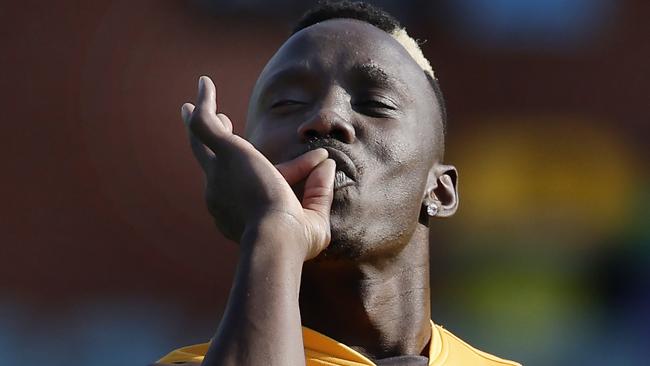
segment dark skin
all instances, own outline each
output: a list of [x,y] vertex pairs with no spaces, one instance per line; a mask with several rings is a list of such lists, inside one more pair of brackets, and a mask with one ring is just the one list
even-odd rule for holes
[[402,355],[426,354],[430,338],[429,235],[424,205],[434,202],[439,206],[438,217],[453,215],[458,204],[455,167],[441,164],[442,144],[440,113],[433,93],[421,69],[402,46],[388,34],[364,22],[337,18],[308,27],[291,37],[270,60],[260,76],[250,99],[246,140],[232,133],[232,124],[226,116],[217,112],[216,91],[210,79],[203,77],[196,105],[184,104],[183,117],[190,133],[193,150],[207,176],[206,195],[210,212],[221,231],[240,245],[240,260],[226,310],[203,365],[302,365],[304,360],[301,324],[318,331],[376,359]]

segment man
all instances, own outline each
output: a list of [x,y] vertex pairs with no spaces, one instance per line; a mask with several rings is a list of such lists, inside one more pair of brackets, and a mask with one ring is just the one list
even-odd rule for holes
[[212,342],[176,350],[159,360],[159,364],[246,365],[500,365],[517,365],[474,349],[430,320],[428,219],[453,215],[458,205],[456,168],[443,164],[444,107],[434,74],[415,41],[387,14],[363,3],[323,3],[305,15],[292,35],[263,69],[250,100],[245,140],[232,133],[232,122],[217,110],[215,87],[208,77],[200,77],[196,106],[187,103],[181,108],[195,155],[206,174],[206,196],[209,210],[221,232],[240,245],[240,259],[225,313]]

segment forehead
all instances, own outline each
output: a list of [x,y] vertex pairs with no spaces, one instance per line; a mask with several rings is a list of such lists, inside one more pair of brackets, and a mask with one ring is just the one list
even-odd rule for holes
[[270,79],[285,71],[296,70],[310,70],[325,75],[333,75],[339,71],[352,71],[363,72],[378,78],[391,79],[401,82],[413,88],[426,86],[426,79],[421,69],[404,48],[389,34],[367,23],[351,19],[332,19],[308,27],[298,32],[288,39],[271,59],[260,75],[259,83],[263,84]]

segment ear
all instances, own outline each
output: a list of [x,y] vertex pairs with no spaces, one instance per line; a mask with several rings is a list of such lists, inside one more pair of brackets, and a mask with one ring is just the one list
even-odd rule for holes
[[425,206],[432,203],[438,205],[438,210],[435,217],[448,217],[453,215],[456,211],[458,207],[459,201],[457,186],[458,182],[458,174],[455,166],[447,165],[437,164],[430,170],[429,177],[427,184],[427,190],[423,202]]

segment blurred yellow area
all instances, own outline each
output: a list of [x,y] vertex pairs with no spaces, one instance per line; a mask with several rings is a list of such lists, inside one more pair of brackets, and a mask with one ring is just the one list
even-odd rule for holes
[[459,168],[461,204],[455,225],[470,226],[474,236],[498,232],[521,237],[543,239],[550,246],[597,244],[591,239],[619,229],[630,213],[631,201],[639,186],[638,168],[633,152],[626,146],[624,138],[617,133],[615,123],[603,123],[585,118],[572,118],[562,116],[520,116],[479,118],[471,123],[474,129],[465,129],[458,135],[451,135],[447,160]]

